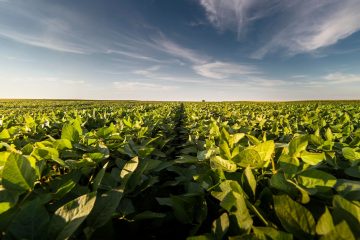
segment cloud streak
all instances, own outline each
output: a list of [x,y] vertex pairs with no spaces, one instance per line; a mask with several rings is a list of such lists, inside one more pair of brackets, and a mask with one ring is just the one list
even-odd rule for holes
[[[272,1],[266,0],[199,0],[199,2],[203,7],[205,9],[208,20],[218,29],[221,31],[232,30],[236,32],[239,38],[246,32],[247,28],[252,22],[256,20],[264,17],[272,13],[274,6],[271,5]],[[276,7],[276,1],[273,1]]]
[[[239,63],[226,62],[215,59],[205,54],[202,54],[192,49],[184,47],[177,43],[166,38],[161,33],[160,38],[155,38],[153,47],[157,50],[162,51],[171,56],[185,60],[190,63],[192,70],[198,75],[202,77],[214,79],[224,79],[234,77],[257,74],[260,72],[253,66]],[[146,76],[153,76],[153,71],[141,70],[136,73]]]
[[[27,2],[21,1],[15,1],[13,2],[8,2],[1,6],[0,11],[0,37],[24,44],[60,52],[80,54],[86,54],[94,51],[93,48],[89,42],[79,35],[78,29],[83,28],[81,18],[78,14],[74,14],[66,9],[59,10],[59,8],[42,2],[41,8],[35,8],[35,4],[31,4],[31,1]],[[84,34],[82,31],[80,34]]]
[[113,82],[114,87],[118,90],[122,92],[141,92],[152,91],[169,90],[176,89],[176,87],[172,86],[156,84],[152,83],[147,83],[134,81],[128,82],[122,82],[116,81],[118,82]]
[[331,73],[323,77],[326,80],[325,84],[341,84],[356,83],[360,83],[360,74],[348,74],[340,72],[333,72],[335,73]]
[[196,64],[202,64],[207,62],[210,58],[207,56],[199,53],[191,49],[182,46],[177,43],[166,38],[165,38],[162,33],[161,36],[153,39],[154,44],[153,47],[160,51],[165,52],[165,53],[179,58],[190,62]]
[[324,47],[330,46],[360,30],[360,1],[356,0],[345,0],[341,1],[329,0],[321,0],[317,1],[307,0],[295,0],[291,1],[283,0],[199,0],[199,2],[206,12],[208,20],[219,30],[231,30],[236,32],[238,36],[243,35],[250,26],[258,20],[270,16],[277,20],[271,26],[270,34],[268,27],[258,30],[261,34],[265,34],[270,40],[250,55],[255,59],[261,59],[271,52],[284,49],[291,55],[302,53],[311,52]]
[[12,31],[10,31],[2,30],[0,33],[0,37],[10,39],[16,42],[37,47],[39,47],[56,51],[63,52],[80,54],[84,54],[87,53],[86,49],[78,45],[68,42],[62,42],[61,40],[54,38],[56,37],[47,38],[43,38],[40,36],[24,34]]
[[109,49],[104,52],[107,54],[115,54],[127,57],[134,59],[147,61],[154,62],[162,62],[162,61],[146,55],[131,51],[119,50],[111,49]]
[[136,70],[132,73],[143,76],[150,78],[154,77],[154,72],[158,71],[160,68],[159,64],[145,69],[137,70]]
[[193,68],[196,73],[204,77],[216,79],[225,79],[231,77],[245,75],[257,74],[259,72],[252,66],[243,65],[239,64],[231,63],[224,62],[217,61],[213,62],[207,63],[200,65],[195,65]]

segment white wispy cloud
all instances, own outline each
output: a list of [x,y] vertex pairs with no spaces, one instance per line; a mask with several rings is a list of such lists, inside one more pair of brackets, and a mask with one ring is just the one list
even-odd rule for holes
[[196,84],[202,84],[204,83],[204,79],[198,78],[193,76],[189,77],[185,76],[171,74],[167,74],[161,71],[162,66],[158,65],[155,65],[150,67],[141,69],[134,70],[132,73],[136,75],[139,75],[145,78],[150,79],[153,81],[160,81],[168,83],[171,82],[177,84],[189,84],[187,83]]
[[12,61],[25,62],[34,62],[34,60],[29,58],[20,57],[16,56],[2,56],[2,58]]
[[0,8],[0,37],[8,39],[20,43],[61,52],[83,54],[94,51],[92,49],[82,37],[78,35],[78,29],[74,29],[74,26],[81,29],[83,22],[79,19],[80,17],[67,10],[59,11],[58,7],[54,7],[46,3],[42,3],[41,7],[35,7],[38,5],[30,2],[20,1],[9,2]]
[[257,20],[272,15],[277,21],[271,27],[258,30],[263,33],[269,38],[268,42],[252,54],[251,57],[257,59],[261,59],[270,52],[285,48],[289,54],[295,54],[312,51],[335,44],[340,40],[346,38],[360,29],[360,1],[356,0],[345,0],[341,1],[331,0],[321,0],[317,1],[307,0],[295,0],[291,1],[283,0],[198,0],[206,11],[209,21],[216,27],[221,30],[231,29],[239,35],[243,34],[251,24]]
[[[179,58],[186,61],[190,64],[191,69],[198,75],[202,77],[214,79],[226,79],[226,78],[242,76],[258,74],[259,70],[255,66],[238,63],[226,62],[214,59],[206,54],[201,53],[197,51],[183,46],[167,38],[161,33],[159,37],[153,39],[152,47],[158,50],[166,53],[174,57]],[[150,78],[154,78],[156,77],[163,80],[171,78],[157,75],[154,74],[154,70],[148,69],[135,71],[134,73],[142,75]],[[156,67],[155,71],[159,70]]]
[[162,62],[162,61],[152,57],[148,56],[147,55],[138,53],[134,51],[129,51],[121,50],[109,49],[104,52],[107,54],[116,54],[128,57],[135,59],[142,60],[144,60],[152,62]]
[[165,85],[152,83],[139,82],[135,81],[127,82],[123,82],[115,81],[117,82],[113,82],[114,87],[120,91],[129,92],[141,92],[152,91],[169,90],[177,88],[174,86]]
[[323,77],[323,78],[328,81],[323,83],[327,84],[336,84],[355,83],[360,83],[360,74],[350,74],[339,72],[333,72],[335,73],[331,73]]
[[88,51],[82,47],[77,45],[70,42],[62,42],[61,40],[54,38],[43,38],[40,36],[24,34],[10,30],[10,31],[3,30],[0,32],[0,36],[6,38],[10,39],[17,42],[25,44],[34,46],[48,49],[57,51],[64,52],[80,54],[84,54]]
[[99,53],[121,58],[122,61],[139,62],[139,61],[160,63],[162,60],[153,57],[155,52],[148,40],[137,34],[133,34],[126,31],[119,33],[113,30],[111,26],[104,25],[95,29],[94,24],[97,20],[98,15],[89,16],[85,13],[75,12],[70,8],[59,4],[39,3],[32,1],[16,0],[18,1],[10,1],[0,7],[0,37],[27,45],[60,52],[79,54],[90,54]]
[[281,79],[272,79],[261,77],[252,77],[246,82],[250,85],[258,87],[279,87],[293,85],[297,83],[295,82],[291,82]]
[[132,72],[139,75],[148,76],[154,72],[158,71],[159,70],[161,66],[157,65],[153,66],[152,66],[148,68],[139,70],[134,70],[136,71]]
[[7,76],[7,81],[15,83],[14,85],[25,84],[23,83],[30,84],[32,83],[41,85],[42,84],[53,84],[57,87],[61,85],[62,86],[66,85],[71,86],[81,85],[82,86],[87,86],[91,85],[91,83],[81,79],[63,77],[59,76],[43,76],[39,75],[35,76],[24,76],[20,75],[22,76],[15,76],[17,77],[11,76]]
[[306,75],[301,74],[299,75],[293,75],[289,78],[299,79],[300,78],[305,78],[308,76]]
[[189,61],[194,64],[202,64],[207,62],[210,58],[204,54],[201,54],[196,51],[189,48],[184,47],[177,43],[166,38],[162,35],[159,37],[157,37],[153,39],[153,44],[152,46],[158,50],[166,53],[172,56],[177,57],[181,59]]
[[259,72],[252,66],[238,64],[234,63],[230,63],[218,61],[214,61],[216,62],[211,62],[199,65],[197,65],[193,66],[194,71],[198,74],[205,77],[209,78],[218,79],[223,79],[231,77],[244,75],[255,74]]
[[[256,7],[263,6],[260,4],[266,4],[270,1],[266,0],[258,1],[260,0],[199,0],[200,4],[203,6],[206,11],[208,20],[217,28],[222,31],[229,29],[236,31],[239,38],[245,30],[250,22],[267,15],[271,11],[272,7],[262,7],[260,12]],[[250,10],[256,10],[251,12]]]

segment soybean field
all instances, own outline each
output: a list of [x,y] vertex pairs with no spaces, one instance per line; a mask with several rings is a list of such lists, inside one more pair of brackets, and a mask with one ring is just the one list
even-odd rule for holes
[[38,100],[0,100],[0,239],[186,239],[190,240],[225,239],[283,240],[298,239],[339,239],[354,240],[360,238],[360,101],[257,102],[158,102],[112,101]]

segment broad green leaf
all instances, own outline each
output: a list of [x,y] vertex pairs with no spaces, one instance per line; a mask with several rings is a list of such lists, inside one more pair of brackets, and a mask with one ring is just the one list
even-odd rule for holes
[[36,178],[35,170],[32,168],[30,163],[27,158],[19,154],[11,153],[8,158],[3,169],[2,183],[5,188],[10,191],[15,191],[21,193],[25,192],[32,189],[34,185]]
[[209,133],[211,134],[209,135],[215,136],[215,137],[220,135],[220,130],[216,122],[214,121],[212,121]]
[[264,161],[262,161],[261,157],[257,151],[249,148],[242,151],[233,159],[235,163],[241,167],[245,167],[260,168],[264,165]]
[[132,174],[138,166],[139,165],[139,161],[138,157],[135,157],[130,160],[126,162],[126,163],[122,169],[120,173],[120,177],[123,179],[124,179]]
[[[143,164],[139,163],[139,157],[135,157],[128,161],[127,161],[123,168],[120,172],[121,182],[121,186],[124,191],[131,191],[135,189],[143,180],[142,175],[146,168],[146,164]],[[126,188],[125,190],[125,186],[126,184]],[[138,170],[138,171],[135,170],[139,169]]]
[[247,134],[246,136],[253,145],[257,145],[261,143],[260,140],[259,140],[255,137],[251,135]]
[[199,151],[197,153],[197,158],[201,161],[203,161],[211,158],[211,155],[212,157],[215,153],[215,150],[211,149],[207,150]]
[[[138,155],[143,158],[146,157],[150,156],[156,149],[152,147],[146,146],[144,147],[140,147],[138,150]],[[194,153],[196,152],[195,150]]]
[[96,191],[88,194],[81,196],[67,203],[55,211],[54,215],[52,216],[49,228],[49,236],[53,239],[61,240],[62,239],[68,239],[77,229],[86,218],[89,214],[93,208],[96,198]]
[[318,221],[316,227],[316,233],[320,235],[324,235],[330,232],[334,229],[334,225],[332,217],[327,207],[325,207],[325,211],[321,216]]
[[298,182],[307,188],[326,187],[333,187],[336,183],[336,177],[323,171],[314,169],[310,169],[302,172],[298,174]]
[[[9,202],[2,200],[0,203],[0,214],[1,214],[7,211],[14,206],[14,203],[10,202]],[[3,197],[1,196],[0,196],[1,199]]]
[[93,191],[97,191],[97,189],[98,189],[105,174],[105,172],[109,162],[106,162],[102,168],[100,169],[95,178],[92,184],[93,188]]
[[242,149],[242,147],[241,146],[237,146],[235,147],[234,147],[231,153],[232,158],[233,158],[239,154]]
[[249,232],[252,226],[253,222],[246,205],[245,199],[244,199],[243,195],[236,192],[229,192],[221,202],[220,205],[223,208],[228,211],[229,215],[235,217],[237,221],[238,228],[239,228],[241,232]]
[[342,220],[345,220],[351,229],[355,236],[360,236],[360,207],[359,205],[347,200],[339,195],[335,195],[333,198],[333,217],[335,222],[338,222]]
[[353,164],[354,166],[356,162],[360,161],[360,153],[355,151],[355,149],[347,147],[346,147],[342,149],[342,153],[345,159],[349,160],[354,163]]
[[345,221],[341,221],[340,223],[335,226],[333,230],[320,238],[320,240],[355,240],[355,238],[354,234],[351,230],[348,225]]
[[17,239],[35,239],[33,240],[42,239],[47,239],[46,233],[48,224],[50,219],[48,212],[42,204],[39,198],[37,198],[29,202],[20,207],[19,213],[15,217],[12,221],[8,228],[8,233],[12,236]]
[[71,124],[70,123],[66,123],[65,125],[64,123],[61,134],[61,139],[66,139],[72,142],[78,142],[80,138],[80,134],[79,129],[78,129]]
[[115,133],[116,131],[116,129],[113,123],[111,123],[109,127],[104,127],[97,130],[96,135],[105,139],[111,136],[111,134]]
[[296,157],[292,157],[286,154],[282,154],[279,159],[280,168],[284,171],[285,175],[289,176],[293,177],[292,176],[296,174],[300,166],[300,162],[299,161]]
[[266,162],[271,160],[271,158],[275,150],[275,144],[273,140],[272,140],[262,143],[258,144],[255,146],[250,148],[256,150],[260,156],[261,160]]
[[284,173],[280,172],[278,172],[272,176],[270,180],[270,186],[287,194],[293,197],[296,197],[298,194],[297,188],[290,183],[289,183],[285,177]]
[[273,196],[275,212],[285,230],[291,233],[300,238],[309,239],[313,238],[315,234],[315,228],[316,226],[315,221],[310,211],[308,210],[300,204],[292,200],[289,196],[285,195],[281,195],[277,196]]
[[58,150],[68,149],[72,149],[72,145],[70,140],[68,139],[59,139],[54,142],[54,147]]
[[213,234],[215,237],[215,239],[223,239],[223,238],[228,230],[229,228],[229,218],[227,213],[223,213],[220,217],[215,220],[212,225],[212,230]]
[[236,211],[236,196],[232,193],[234,192],[228,192],[220,203],[220,206],[228,212]]
[[128,181],[130,177],[134,172],[138,166],[139,162],[138,156],[126,162],[123,168],[120,172],[120,176],[122,179],[121,185],[109,191],[98,196],[96,200],[95,205],[87,220],[88,226],[85,231],[87,236],[90,237],[95,230],[100,227],[106,224],[111,218],[119,205],[122,198]]
[[22,154],[25,155],[30,155],[32,152],[34,148],[34,146],[30,143],[26,144],[21,150]]
[[227,142],[226,141],[222,141],[219,146],[220,148],[220,154],[226,158],[227,160],[231,160],[232,159],[231,150],[229,147]]
[[309,140],[308,138],[309,144],[310,144],[314,145],[318,147],[322,145],[324,141],[321,137],[317,135],[312,134],[310,135],[309,136]]
[[0,141],[7,140],[11,138],[9,131],[7,129],[3,129],[0,133]]
[[9,145],[8,143],[2,142],[0,140],[0,149],[2,148],[6,148],[7,151],[21,154],[21,152],[16,149],[13,145]]
[[329,141],[333,141],[334,137],[334,136],[330,128],[327,128],[325,134],[325,138]]
[[360,182],[358,181],[349,180],[345,179],[337,179],[337,183],[335,187],[336,190],[340,195],[348,200],[355,200],[360,201]]
[[256,185],[257,183],[253,173],[250,167],[246,167],[243,174],[244,174],[246,181],[248,185],[252,191],[253,196],[255,196],[256,189]]
[[136,215],[135,215],[133,219],[137,221],[139,220],[154,219],[159,218],[163,218],[167,215],[166,214],[158,212],[146,211],[140,213]]
[[236,133],[232,135],[231,135],[229,139],[229,144],[231,148],[235,146],[234,145],[238,143],[241,139],[245,137],[245,134],[243,133]]
[[253,224],[253,220],[247,208],[245,200],[243,196],[243,195],[240,194],[236,192],[233,192],[233,196],[234,195],[236,199],[236,206],[235,204],[236,210],[237,211],[230,213],[235,216],[237,220],[237,224],[240,229],[246,232],[249,232]]
[[34,119],[29,115],[25,115],[27,116],[24,116],[24,119],[27,127],[31,128],[35,127],[36,123]]
[[245,194],[243,190],[238,182],[233,180],[224,180],[226,181],[222,181],[211,193],[214,197],[220,201],[222,201],[229,192],[236,192],[240,194]]
[[53,198],[56,199],[60,199],[62,198],[74,188],[75,188],[76,184],[77,183],[70,179],[58,188],[56,192],[53,194]]
[[94,152],[90,152],[83,154],[83,158],[89,158],[93,160],[93,161],[98,163],[99,162],[105,159],[109,158],[110,154],[109,150],[106,145],[100,144],[94,150]]
[[11,153],[12,152],[5,151],[7,152],[0,152],[0,179],[2,178],[2,174],[4,166],[7,160]]
[[88,169],[96,167],[96,163],[89,158],[84,158],[86,159],[74,160],[66,160],[65,163],[66,166],[73,170],[78,169]]
[[276,240],[292,240],[293,238],[292,234],[280,231],[274,228],[270,227],[253,227],[254,235],[255,235],[257,239],[264,240],[269,240],[267,239]]
[[225,130],[227,129],[223,127],[221,130],[221,141],[225,141],[228,142],[228,141],[230,137],[230,136],[227,130]]
[[133,126],[130,119],[128,117],[128,120],[124,118],[123,120],[122,120],[125,125],[130,128]]
[[310,195],[309,197],[310,192],[302,187],[298,185],[298,184],[293,181],[289,180],[286,181],[291,184],[299,191],[300,195],[300,199],[299,199],[302,204],[306,204],[310,202]]
[[354,166],[347,168],[346,168],[344,172],[349,176],[357,178],[360,178],[360,165],[356,165],[358,166]]
[[322,153],[315,153],[309,152],[305,150],[300,153],[300,155],[301,159],[306,163],[310,165],[316,165],[325,160],[325,155],[322,151]]
[[132,200],[129,198],[122,198],[118,207],[117,208],[117,213],[118,211],[121,215],[120,219],[121,218],[126,219],[127,215],[131,214],[135,214],[137,211],[134,206]]
[[31,156],[36,158],[38,161],[45,160],[51,160],[57,163],[62,166],[65,166],[65,162],[59,158],[59,153],[57,150],[57,149],[49,147],[39,147],[35,148],[31,155]]
[[197,157],[195,157],[188,155],[182,155],[180,156],[173,162],[178,164],[191,163],[197,163],[199,161]]
[[17,203],[19,196],[20,195],[15,192],[12,192],[2,188],[1,186],[0,189],[0,214],[1,214],[7,211],[11,208]]
[[215,156],[210,158],[210,165],[212,169],[220,169],[229,172],[235,172],[237,168],[235,163],[234,162],[230,160],[226,160],[222,158],[219,156]]
[[116,210],[119,205],[122,198],[124,189],[123,188],[119,189],[114,189],[97,196],[94,207],[86,220],[87,226],[86,233],[89,238],[97,228],[101,227],[107,223],[112,217]]
[[292,157],[298,157],[300,156],[300,152],[306,150],[306,148],[308,144],[308,136],[300,136],[291,140],[289,144],[289,155]]
[[78,133],[80,136],[84,133],[83,132],[81,125],[81,118],[77,117],[73,122],[74,123],[72,123],[75,129]]

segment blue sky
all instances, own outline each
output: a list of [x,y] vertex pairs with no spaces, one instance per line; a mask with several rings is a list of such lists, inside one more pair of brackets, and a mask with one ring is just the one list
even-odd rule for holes
[[288,100],[311,99],[360,99],[360,0],[164,0],[77,0],[46,1],[42,0],[0,0],[0,98],[66,98],[91,99],[185,100]]

